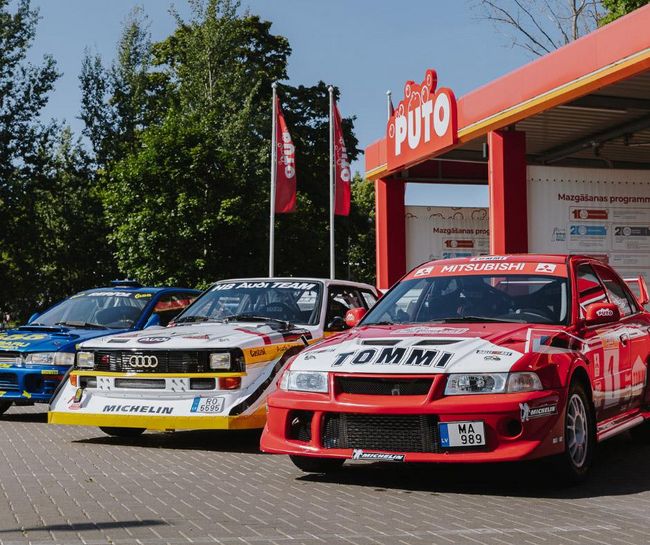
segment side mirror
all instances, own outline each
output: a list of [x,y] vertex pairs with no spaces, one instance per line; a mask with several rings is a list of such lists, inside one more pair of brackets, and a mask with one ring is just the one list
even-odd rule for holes
[[352,308],[347,311],[345,318],[345,322],[348,327],[355,327],[361,320],[367,312],[366,308],[360,307],[355,307],[357,308]]
[[612,323],[620,320],[620,313],[619,309],[615,304],[607,303],[592,303],[586,307],[585,316],[585,324],[589,326]]
[[339,316],[334,316],[331,321],[327,324],[326,331],[330,331],[339,332],[344,330],[348,328],[346,322],[343,318]]
[[144,329],[151,327],[160,326],[160,317],[158,314],[154,313],[149,318],[145,324]]
[[27,324],[30,324],[36,320],[36,319],[42,314],[37,312],[37,313],[32,314],[28,320]]

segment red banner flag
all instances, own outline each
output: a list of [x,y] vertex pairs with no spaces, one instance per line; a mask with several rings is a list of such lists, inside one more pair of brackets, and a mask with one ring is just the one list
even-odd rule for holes
[[334,103],[334,148],[335,170],[335,215],[348,216],[350,212],[351,194],[351,171],[343,135],[341,119],[338,107]]
[[296,205],[296,182],[295,159],[295,149],[282,112],[279,99],[276,97],[276,110],[277,114],[276,125],[276,143],[277,149],[275,210],[277,214],[294,212]]

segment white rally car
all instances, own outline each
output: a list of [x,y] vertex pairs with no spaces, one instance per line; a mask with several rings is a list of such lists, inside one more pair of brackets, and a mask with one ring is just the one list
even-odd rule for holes
[[48,419],[49,423],[98,426],[109,435],[135,436],[148,429],[168,430],[187,429],[241,429],[262,428],[266,420],[266,398],[275,388],[276,378],[289,358],[310,344],[347,328],[343,317],[350,308],[370,308],[378,298],[378,292],[370,285],[344,281],[307,278],[255,278],[219,281],[205,292],[167,327],[104,337],[80,344],[74,368],[52,400]]

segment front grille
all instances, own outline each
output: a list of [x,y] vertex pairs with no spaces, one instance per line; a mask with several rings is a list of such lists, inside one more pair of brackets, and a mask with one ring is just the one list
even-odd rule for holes
[[348,413],[331,413],[325,414],[321,434],[321,438],[324,448],[329,449],[339,448],[344,449],[350,448],[396,452],[426,452],[433,453],[440,452],[437,422],[437,417],[430,415],[372,415]]
[[0,375],[0,390],[8,391],[12,391],[19,390],[17,374],[13,373],[6,373],[2,372]]
[[336,380],[340,392],[352,394],[373,395],[399,396],[418,395],[426,395],[429,391],[433,380],[429,378],[405,379],[401,378],[382,378],[354,377],[338,376]]
[[165,379],[141,379],[119,378],[115,378],[115,388],[134,389],[165,389]]
[[[201,373],[210,372],[208,352],[196,351],[192,352],[182,351],[96,351],[95,356],[95,370],[99,371],[122,372],[163,373]],[[135,367],[128,364],[132,356],[144,356],[150,358],[157,357],[157,366]]]

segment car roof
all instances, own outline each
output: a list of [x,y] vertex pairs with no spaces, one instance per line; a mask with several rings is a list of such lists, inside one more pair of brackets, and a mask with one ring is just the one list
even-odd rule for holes
[[166,286],[162,287],[151,287],[141,286],[137,287],[131,286],[116,286],[112,286],[100,287],[83,290],[77,293],[108,292],[106,291],[123,292],[146,293],[156,294],[161,292],[173,290],[174,291],[183,291],[200,293],[200,290],[178,287],[180,288]]
[[311,277],[252,277],[250,278],[235,278],[220,280],[214,283],[235,282],[243,282],[247,281],[260,282],[264,281],[287,282],[320,282],[328,286],[332,284],[343,285],[354,287],[362,287],[376,292],[376,288],[370,284],[346,280],[330,279]]

